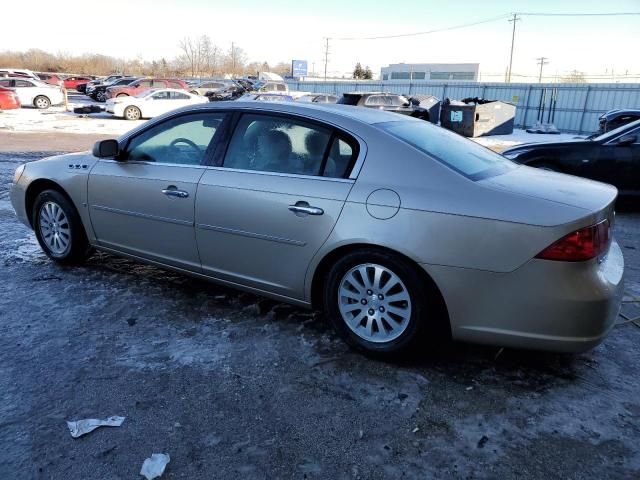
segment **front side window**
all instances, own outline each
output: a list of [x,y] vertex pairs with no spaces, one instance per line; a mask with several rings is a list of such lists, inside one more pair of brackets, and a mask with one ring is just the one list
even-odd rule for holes
[[124,160],[186,165],[201,165],[204,160],[206,151],[215,134],[225,117],[225,113],[201,113],[177,117],[159,124],[131,139],[124,155]]
[[282,84],[277,84],[276,87],[277,87],[277,91],[286,91],[287,89],[286,85]]
[[[140,81],[138,84],[140,87],[149,88],[152,86],[152,81],[148,80],[143,80],[145,81]],[[164,86],[164,84],[160,85],[163,86]]]
[[16,80],[15,82],[15,86],[18,87],[34,87],[34,84],[30,82],[23,80]]
[[477,180],[500,174],[518,167],[506,158],[459,135],[443,128],[438,127],[423,121],[393,121],[375,124],[376,126],[434,158],[459,173],[473,180]]
[[169,88],[182,89],[182,85],[180,83],[173,81],[168,81],[168,86]]
[[327,147],[331,138],[331,130],[308,122],[275,116],[246,114],[241,118],[236,128],[230,143],[224,163],[224,167],[269,172],[308,175],[322,175],[325,165],[324,159],[327,153]]

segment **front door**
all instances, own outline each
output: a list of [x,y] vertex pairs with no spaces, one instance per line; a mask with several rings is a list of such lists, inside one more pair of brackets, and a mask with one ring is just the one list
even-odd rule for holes
[[89,205],[92,225],[99,245],[156,261],[199,271],[200,265],[194,230],[194,207],[198,182],[203,173],[205,160],[213,147],[215,134],[224,117],[224,113],[204,112],[174,117],[143,131],[130,139],[117,160],[101,159],[90,172],[88,190]]
[[201,179],[196,202],[196,235],[204,273],[232,282],[270,291],[291,298],[304,299],[304,283],[309,262],[330,234],[340,214],[353,182],[347,178],[351,163],[357,152],[355,140],[339,135],[330,127],[298,119],[273,115],[243,114],[231,138],[222,167],[209,168]]

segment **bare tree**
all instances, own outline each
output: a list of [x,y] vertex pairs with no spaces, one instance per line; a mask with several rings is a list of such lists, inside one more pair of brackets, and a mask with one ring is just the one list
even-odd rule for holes
[[586,83],[585,73],[577,70],[573,70],[568,74],[560,77],[560,81],[563,83]]

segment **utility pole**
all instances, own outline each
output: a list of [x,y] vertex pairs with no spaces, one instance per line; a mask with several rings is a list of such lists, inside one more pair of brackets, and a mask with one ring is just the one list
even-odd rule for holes
[[511,83],[512,67],[513,54],[514,48],[515,34],[516,26],[516,22],[520,20],[520,19],[517,15],[517,13],[513,13],[513,18],[508,20],[509,22],[513,22],[512,39],[511,44],[510,57],[508,73],[507,78],[507,83]]
[[325,59],[324,78],[325,83],[327,80],[327,67],[328,63],[329,47],[329,38],[326,38],[325,49]]
[[235,75],[235,62],[236,64],[235,53],[234,42],[232,41],[231,49],[232,67],[232,75]]
[[541,83],[542,77],[543,66],[548,64],[549,63],[548,60],[550,60],[546,57],[540,57],[535,60],[537,60],[537,64],[540,65],[539,78],[538,84],[539,83]]

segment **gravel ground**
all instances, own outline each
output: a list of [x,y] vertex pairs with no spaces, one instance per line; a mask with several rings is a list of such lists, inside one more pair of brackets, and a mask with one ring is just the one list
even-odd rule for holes
[[[171,461],[163,478],[275,479],[308,478],[334,479],[483,478],[521,479],[638,478],[640,474],[640,324],[622,318],[605,342],[592,352],[572,356],[453,344],[400,363],[378,362],[349,351],[319,316],[299,309],[104,254],[95,255],[85,266],[65,269],[50,262],[39,249],[32,232],[15,220],[7,196],[13,170],[21,162],[43,157],[45,152],[7,153],[6,137],[0,137],[4,151],[0,156],[0,262],[3,281],[0,302],[0,479],[136,479],[143,461],[154,452],[170,453]],[[640,213],[626,212],[617,216],[616,234],[627,260],[627,300],[623,312],[627,318],[640,316],[640,272]],[[65,420],[125,415],[122,427],[100,429],[79,439],[71,439]]]

